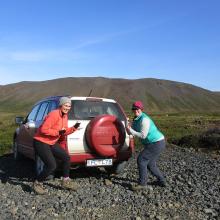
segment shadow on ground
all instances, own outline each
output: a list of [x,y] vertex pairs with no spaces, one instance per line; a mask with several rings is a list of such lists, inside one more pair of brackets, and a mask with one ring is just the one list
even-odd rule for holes
[[[19,161],[15,161],[13,157],[13,154],[7,154],[0,156],[0,180],[2,183],[11,182],[9,183],[16,182],[20,182],[22,181],[31,182],[34,180],[35,176],[34,165],[34,161],[27,158],[23,158]],[[71,170],[70,175],[70,177],[77,178],[83,178],[94,177],[98,179],[105,177],[106,177],[107,179],[108,175],[104,170],[101,170],[97,168],[91,168],[79,167],[79,168]],[[61,170],[57,170],[55,176],[56,178],[60,178],[62,174]]]

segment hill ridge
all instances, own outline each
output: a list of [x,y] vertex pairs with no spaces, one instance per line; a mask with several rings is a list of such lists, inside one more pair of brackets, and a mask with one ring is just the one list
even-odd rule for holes
[[89,96],[87,95],[116,99],[125,109],[129,109],[132,102],[136,100],[141,100],[143,101],[147,111],[154,112],[168,112],[191,111],[219,111],[220,107],[220,92],[215,92],[186,83],[171,81],[173,80],[167,80],[150,78],[132,79],[98,77],[97,77],[69,77],[65,78],[60,78],[43,81],[26,81],[0,86],[0,110],[15,109],[20,110],[29,108],[32,104],[40,99],[48,96],[69,94],[73,96]]

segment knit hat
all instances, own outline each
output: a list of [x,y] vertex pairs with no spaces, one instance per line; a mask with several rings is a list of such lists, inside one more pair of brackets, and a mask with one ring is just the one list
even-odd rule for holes
[[139,109],[143,110],[144,108],[144,106],[142,102],[140,101],[135,101],[132,105],[132,110],[135,110]]
[[61,97],[59,100],[59,106],[61,106],[67,103],[71,105],[71,99],[67,97]]

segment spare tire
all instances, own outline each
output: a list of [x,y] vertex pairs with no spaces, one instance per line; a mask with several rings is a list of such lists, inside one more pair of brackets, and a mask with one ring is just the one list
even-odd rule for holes
[[87,127],[86,132],[86,138],[87,144],[99,154],[99,155],[104,156],[116,156],[122,145],[124,144],[125,140],[125,130],[124,126],[121,121],[114,116],[112,115],[101,115],[91,120]]

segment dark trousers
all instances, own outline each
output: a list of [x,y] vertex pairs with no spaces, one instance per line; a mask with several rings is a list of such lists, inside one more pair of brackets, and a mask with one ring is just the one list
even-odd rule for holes
[[165,140],[162,140],[155,143],[149,144],[144,146],[144,148],[140,153],[137,159],[138,168],[139,172],[139,184],[142,185],[146,185],[148,176],[147,171],[148,169],[152,174],[153,176],[157,177],[157,180],[162,181],[164,181],[164,177],[161,172],[157,166],[156,162],[159,157],[160,153],[164,150],[165,146]]
[[37,178],[38,181],[44,181],[48,176],[54,172],[57,166],[56,162],[56,158],[60,160],[61,160],[63,167],[63,176],[65,177],[69,177],[70,163],[70,158],[66,151],[58,144],[56,143],[57,144],[51,146],[42,142],[35,140],[34,141],[34,146],[36,153],[41,159],[44,163],[44,167],[42,171]]

